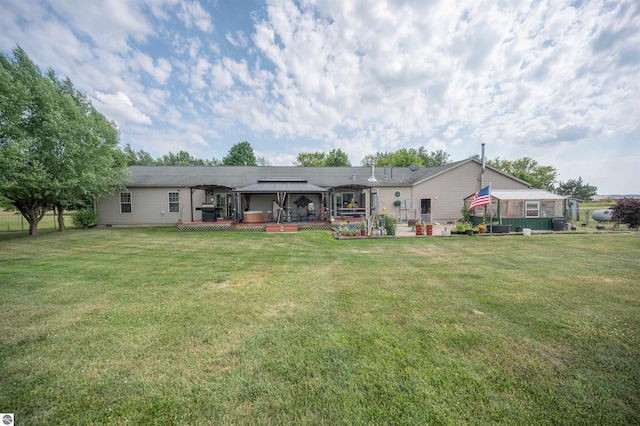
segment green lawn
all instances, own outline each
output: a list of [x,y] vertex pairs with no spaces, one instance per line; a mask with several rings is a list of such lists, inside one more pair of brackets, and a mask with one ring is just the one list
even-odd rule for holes
[[0,233],[0,412],[15,412],[17,424],[587,424],[640,424],[640,234],[584,234],[335,241],[328,232],[302,232],[292,235],[196,233],[181,233],[172,228],[71,230],[66,233],[43,232],[37,237]]

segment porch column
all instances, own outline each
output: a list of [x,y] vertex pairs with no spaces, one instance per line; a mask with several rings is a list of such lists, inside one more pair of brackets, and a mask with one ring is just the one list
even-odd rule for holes
[[190,200],[191,222],[194,222],[194,217],[193,200],[193,194],[195,190],[193,187],[190,187]]
[[234,221],[238,223],[242,210],[242,194],[240,193],[236,193],[235,196],[235,206]]
[[333,198],[332,207],[332,211],[330,211],[330,217],[334,217],[334,220],[337,216],[337,198],[335,188],[332,191]]
[[371,205],[371,188],[368,188],[366,192],[365,193],[365,205],[363,206],[365,209],[365,219],[367,219],[367,222],[370,217]]

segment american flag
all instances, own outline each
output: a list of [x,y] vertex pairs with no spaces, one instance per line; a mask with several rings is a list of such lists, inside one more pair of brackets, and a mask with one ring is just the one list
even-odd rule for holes
[[468,209],[470,210],[476,207],[485,205],[490,204],[490,186],[485,187],[479,190],[475,193],[472,201]]

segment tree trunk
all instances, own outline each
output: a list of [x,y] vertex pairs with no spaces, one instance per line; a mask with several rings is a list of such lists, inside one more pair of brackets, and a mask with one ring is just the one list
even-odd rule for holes
[[34,236],[38,234],[38,227],[37,229],[38,222],[33,221],[29,220],[29,235]]
[[65,232],[64,217],[64,215],[65,207],[59,204],[56,206],[58,213],[58,228],[59,232]]
[[32,206],[26,211],[21,211],[21,212],[29,224],[29,234],[34,236],[38,234],[38,224],[42,219],[46,213],[47,209],[46,207],[36,206]]

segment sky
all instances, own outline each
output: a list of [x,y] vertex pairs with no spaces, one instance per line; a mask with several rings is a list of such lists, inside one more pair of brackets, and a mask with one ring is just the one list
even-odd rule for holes
[[271,165],[292,165],[299,153],[340,149],[348,154],[352,165],[360,165],[365,155],[423,146],[429,151],[445,150],[454,162],[480,153],[483,142],[488,159],[513,160],[527,156],[558,171],[558,181],[582,178],[583,182],[598,187],[598,194],[640,194],[640,2],[595,0],[298,0],[3,0],[0,4],[0,51],[6,55],[18,44],[43,71],[51,67],[60,78],[68,77],[107,118],[116,122],[121,133],[121,144],[150,153],[154,158],[183,150],[201,159],[223,158],[235,143],[246,141]]

